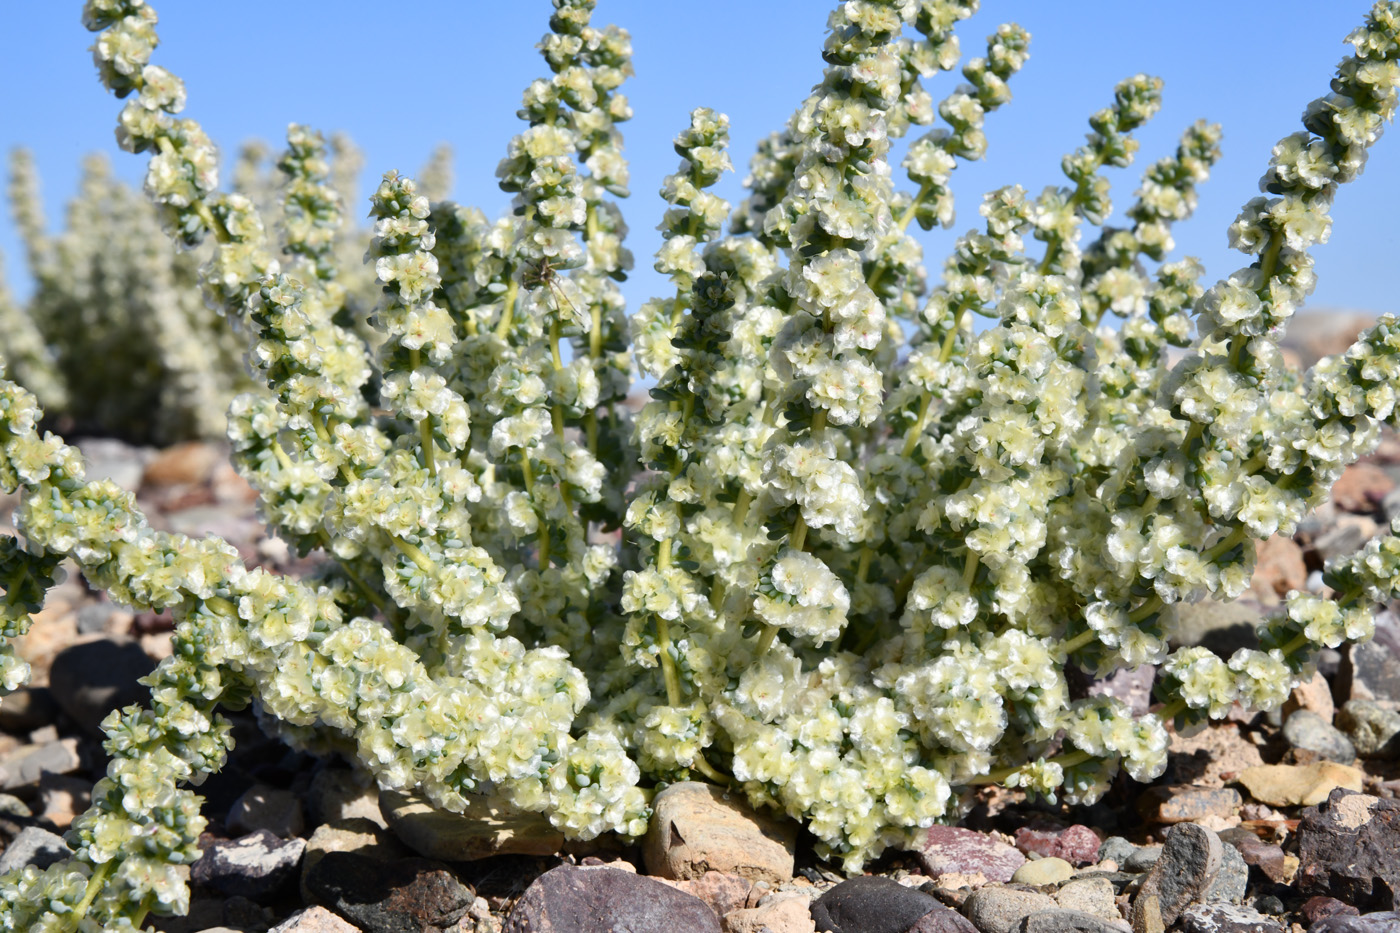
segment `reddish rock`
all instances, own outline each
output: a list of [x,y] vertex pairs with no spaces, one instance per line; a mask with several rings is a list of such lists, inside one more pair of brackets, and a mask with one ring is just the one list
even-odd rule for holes
[[1241,794],[1233,789],[1176,785],[1150,787],[1139,799],[1137,806],[1140,814],[1150,821],[1168,824],[1194,822],[1211,817],[1223,818],[1236,814],[1242,803]]
[[1236,847],[1246,864],[1257,868],[1271,880],[1277,883],[1289,883],[1293,873],[1282,849],[1279,845],[1266,843],[1256,837],[1239,842]]
[[1266,605],[1276,604],[1291,590],[1303,590],[1306,584],[1307,572],[1302,550],[1292,539],[1281,535],[1276,535],[1266,540],[1256,542],[1256,564],[1250,587],[1251,595]]
[[706,903],[721,917],[745,907],[754,883],[736,874],[718,871],[709,871],[697,878],[682,880],[658,879],[679,890],[697,897]]
[[721,933],[720,921],[708,905],[698,899],[650,878],[614,869],[582,869],[562,864],[538,877],[516,902],[504,924],[503,933],[602,933],[625,930],[631,933]]
[[1360,911],[1355,907],[1329,896],[1317,895],[1306,901],[1301,908],[1301,913],[1307,920],[1311,924],[1331,916],[1359,916]]
[[209,444],[193,441],[176,445],[160,453],[146,466],[142,478],[142,487],[156,487],[203,483],[211,477],[216,465],[225,458],[219,450]]
[[1041,821],[1037,821],[1015,830],[1015,844],[1017,849],[1027,854],[1034,852],[1042,856],[1060,858],[1077,866],[1095,863],[1102,840],[1089,827],[1079,824],[1067,826]]
[[1324,803],[1305,811],[1297,831],[1300,861],[1299,884],[1303,893],[1334,896],[1363,910],[1391,910],[1397,906],[1397,894],[1400,890],[1400,800],[1378,798],[1337,788]]
[[1014,847],[985,834],[957,827],[936,825],[926,830],[913,850],[922,864],[925,874],[935,878],[946,873],[980,873],[990,881],[1008,882],[1014,873],[1026,860],[1025,856]]
[[474,891],[457,880],[446,864],[422,858],[410,858],[387,862],[379,858],[354,852],[327,852],[313,865],[304,878],[305,887],[315,900],[363,929],[419,931],[426,933],[453,929],[474,901]]
[[1373,513],[1387,494],[1395,487],[1395,481],[1380,467],[1372,463],[1362,462],[1348,466],[1332,489],[1332,500],[1339,508],[1351,512],[1365,514]]

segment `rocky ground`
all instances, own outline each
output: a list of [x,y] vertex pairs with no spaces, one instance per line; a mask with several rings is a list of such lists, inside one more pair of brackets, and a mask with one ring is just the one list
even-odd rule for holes
[[[250,715],[236,714],[238,747],[225,770],[202,786],[210,825],[190,874],[194,896],[189,917],[154,920],[160,930],[408,933],[528,931],[667,933],[671,931],[895,933],[1157,933],[1170,929],[1196,933],[1400,933],[1400,626],[1395,607],[1380,613],[1373,642],[1323,656],[1317,677],[1271,715],[1236,712],[1193,736],[1174,736],[1168,772],[1151,787],[1120,780],[1106,799],[1091,808],[1029,806],[1018,793],[989,789],[958,827],[935,827],[910,851],[888,855],[850,879],[818,860],[796,825],[750,812],[738,798],[706,785],[678,784],[657,795],[651,831],[640,847],[567,844],[541,820],[487,809],[461,815],[437,813],[410,795],[377,791],[344,762],[317,760],[265,737]],[[97,725],[109,709],[142,699],[138,679],[170,650],[168,619],[115,608],[71,575],[17,647],[34,666],[34,681],[0,706],[0,870],[48,864],[68,852],[61,838],[105,767]],[[1264,542],[1249,599],[1233,604],[1204,604],[1186,612],[1180,638],[1228,653],[1249,639],[1254,622],[1292,588],[1322,587],[1319,570],[1326,558],[1354,550],[1400,513],[1400,439],[1391,436],[1370,460],[1351,467],[1326,504],[1290,538]],[[247,561],[294,574],[303,569],[280,541],[263,537],[248,490],[216,447],[193,444],[155,452],[104,440],[80,443],[92,472],[139,491],[140,504],[157,527],[194,534],[213,532],[235,544]],[[1147,710],[1153,671],[1145,668],[1100,686]],[[1336,334],[1323,327],[1295,350],[1305,360]],[[0,533],[15,503],[0,496]]]

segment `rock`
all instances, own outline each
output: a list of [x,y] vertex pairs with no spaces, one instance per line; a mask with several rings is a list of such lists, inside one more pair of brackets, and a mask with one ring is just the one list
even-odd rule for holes
[[1400,488],[1396,488],[1386,495],[1382,503],[1382,510],[1388,522],[1393,522],[1396,518],[1400,517]]
[[1099,858],[1100,841],[1098,835],[1088,827],[1080,824],[1062,826],[1046,822],[1037,822],[1016,829],[1014,836],[1016,848],[1025,853],[1034,852],[1042,856],[1061,858],[1077,866],[1091,864]]
[[921,917],[906,933],[977,933],[977,928],[961,914],[941,904]]
[[883,876],[857,876],[838,884],[811,903],[811,913],[817,932],[830,931],[834,933],[903,933],[927,913],[943,906],[932,896]]
[[1386,708],[1371,700],[1353,699],[1344,704],[1337,714],[1337,726],[1350,737],[1357,754],[1363,758],[1394,760],[1400,757],[1400,713]]
[[1256,801],[1273,806],[1311,806],[1325,801],[1334,788],[1344,788],[1355,791],[1362,790],[1364,774],[1356,768],[1332,762],[1321,762],[1308,765],[1264,765],[1240,771],[1238,779]]
[[1214,832],[1190,823],[1181,823],[1174,828],[1163,846],[1162,854],[1144,880],[1131,905],[1132,929],[1138,933],[1171,927],[1186,907],[1202,898],[1219,871],[1223,858],[1223,844]]
[[359,929],[320,905],[298,912],[287,920],[270,930],[269,933],[362,933]]
[[1022,919],[1036,913],[1057,909],[1054,900],[1046,894],[1003,887],[987,886],[974,892],[964,904],[963,913],[981,933],[1009,933],[1016,928]]
[[35,786],[45,773],[69,774],[82,768],[82,759],[79,753],[77,740],[69,738],[38,745],[22,746],[0,758],[0,778],[6,791]]
[[1289,699],[1285,701],[1282,711],[1285,720],[1298,710],[1303,709],[1313,712],[1329,723],[1334,721],[1335,709],[1330,683],[1320,671],[1315,673],[1310,680],[1294,688],[1290,693]]
[[[746,907],[750,894],[755,888],[754,882],[735,874],[716,871],[710,871],[695,879],[675,880],[658,879],[680,890],[697,897],[709,905],[722,918],[731,912]],[[618,867],[625,868],[629,863],[622,862]]]
[[1182,913],[1178,921],[1180,930],[1184,933],[1284,933],[1284,924],[1247,907],[1219,904],[1197,904],[1189,907]]
[[1107,860],[1111,860],[1120,866],[1139,848],[1121,836],[1110,836],[1103,841],[1096,855],[1096,861],[1100,863]]
[[1291,538],[1281,535],[1275,535],[1268,539],[1256,542],[1256,561],[1255,568],[1247,594],[1262,604],[1268,606],[1277,605],[1290,590],[1302,590],[1306,587],[1307,571],[1302,550]]
[[1312,547],[1321,562],[1349,555],[1359,550],[1366,541],[1377,533],[1379,526],[1375,521],[1365,516],[1349,514],[1338,514],[1334,527],[1324,533],[1313,542]]
[[1267,877],[1276,883],[1290,884],[1296,871],[1296,864],[1290,866],[1287,857],[1279,845],[1266,843],[1249,833],[1250,837],[1234,845],[1247,866],[1257,867]]
[[147,463],[141,477],[141,487],[164,487],[180,485],[192,485],[204,483],[210,478],[216,465],[225,458],[224,452],[209,444],[193,441],[175,445],[159,453]]
[[1400,915],[1392,911],[1384,911],[1355,916],[1339,915],[1326,918],[1310,926],[1308,933],[1400,933]]
[[444,863],[422,858],[409,858],[390,862],[353,852],[326,852],[307,873],[303,882],[314,900],[369,933],[443,933],[455,927],[475,898],[475,891],[460,883]]
[[1280,342],[1281,346],[1296,352],[1303,369],[1309,368],[1322,357],[1344,353],[1362,332],[1376,324],[1377,316],[1370,312],[1319,308],[1297,313],[1291,320]]
[[1197,821],[1214,816],[1222,818],[1236,814],[1242,802],[1240,794],[1232,789],[1174,785],[1149,787],[1139,798],[1137,806],[1140,814],[1150,821],[1171,824]]
[[245,835],[264,828],[282,839],[301,835],[305,827],[300,798],[288,790],[275,788],[265,784],[255,784],[234,802],[225,821],[229,832],[235,835]]
[[796,893],[769,896],[758,907],[735,909],[723,915],[722,926],[725,933],[813,933],[816,929],[809,907],[809,899],[804,895]]
[[421,795],[383,789],[379,795],[379,807],[390,829],[411,849],[424,857],[449,861],[469,861],[501,854],[514,854],[544,856],[558,853],[564,844],[563,833],[554,828],[543,814],[519,811],[493,803],[482,797],[470,797],[467,811],[460,813],[437,810]]
[[306,798],[306,808],[311,819],[317,824],[359,818],[368,819],[387,829],[388,824],[380,810],[378,789],[370,776],[352,769],[327,767],[319,769],[312,779]]
[[1371,700],[1386,709],[1400,710],[1400,620],[1391,611],[1376,612],[1374,637],[1368,642],[1349,645],[1343,653],[1341,668],[1338,673],[1336,694],[1341,702],[1357,699]]
[[1245,896],[1249,877],[1248,866],[1239,851],[1231,845],[1224,845],[1222,849],[1222,859],[1220,868],[1201,898],[1205,904],[1241,904]]
[[1259,747],[1242,736],[1239,724],[1233,721],[1209,725],[1192,735],[1172,733],[1170,737],[1167,782],[1173,785],[1189,785],[1202,788],[1225,787],[1236,773],[1246,768],[1264,764]]
[[1306,901],[1302,906],[1300,911],[1310,925],[1330,916],[1359,916],[1360,912],[1357,908],[1331,897],[1323,895],[1317,895]]
[[1298,849],[1301,862],[1299,884],[1303,893],[1337,897],[1361,909],[1389,909],[1396,906],[1396,895],[1400,888],[1400,800],[1378,798],[1338,789],[1332,792],[1323,804],[1305,811],[1297,829]]
[[1140,873],[1150,871],[1160,858],[1164,847],[1159,844],[1139,847],[1129,856],[1122,866],[1124,871],[1131,873]]
[[379,859],[386,862],[410,857],[410,852],[398,839],[381,827],[366,818],[330,822],[318,826],[307,841],[302,863],[301,886],[303,900],[309,902],[313,900],[306,885],[307,874],[322,857],[331,852],[351,852]]
[[1017,933],[1124,933],[1129,929],[1128,925],[1120,920],[1115,922],[1096,915],[1075,910],[1057,909],[1049,909],[1025,916],[1012,929]]
[[1062,885],[1053,896],[1056,903],[1062,909],[1086,913],[1120,923],[1122,919],[1116,903],[1116,891],[1114,886],[1107,878],[1077,878]]
[[1331,498],[1337,507],[1349,512],[1367,514],[1375,512],[1381,505],[1387,494],[1395,488],[1395,480],[1384,470],[1373,463],[1357,462],[1347,467],[1331,490]]
[[1011,882],[1039,886],[1057,884],[1072,878],[1074,871],[1073,866],[1066,860],[1054,857],[1046,857],[1023,864],[1013,875]]
[[1156,666],[1144,664],[1136,668],[1121,668],[1113,673],[1089,683],[1085,690],[1085,696],[1108,696],[1121,700],[1127,705],[1134,716],[1141,716],[1147,713],[1152,702],[1152,689],[1156,673]]
[[114,439],[98,438],[83,438],[70,441],[82,454],[85,466],[85,475],[88,482],[95,482],[102,479],[109,479],[126,490],[136,490],[140,484],[145,463],[153,457],[154,451],[149,448],[136,448]]
[[228,896],[242,896],[257,901],[273,896],[294,879],[306,845],[302,839],[282,840],[267,830],[260,830],[236,840],[220,840],[209,845],[191,867],[190,879]]
[[58,653],[53,660],[49,679],[54,698],[62,710],[90,735],[101,738],[100,723],[110,711],[132,704],[149,704],[150,690],[136,681],[152,672],[155,665],[134,640],[103,637],[74,645]]
[[1345,734],[1316,713],[1306,710],[1299,710],[1288,717],[1283,726],[1283,737],[1294,748],[1313,752],[1325,760],[1347,764],[1355,760],[1357,751]]
[[78,814],[85,812],[90,805],[93,782],[82,777],[43,772],[39,780],[39,797],[41,808],[40,819],[61,830],[66,830]]
[[652,800],[653,815],[642,844],[645,864],[650,875],[673,879],[696,878],[708,871],[723,871],[750,879],[778,884],[792,880],[797,823],[757,812],[722,788],[699,782],[681,782],[667,787]]
[[569,865],[562,865],[543,874],[532,883],[515,903],[503,927],[503,933],[607,933],[626,930],[630,933],[720,933],[720,922],[711,909],[700,900],[653,879],[614,869],[583,870]]
[[259,930],[267,928],[273,912],[246,898],[235,896],[226,899],[222,905],[222,918],[225,925],[235,930]]
[[70,857],[74,853],[60,836],[39,827],[31,826],[22,830],[5,848],[0,857],[0,875],[30,865],[42,871],[54,863]]
[[1247,600],[1223,601],[1204,599],[1198,602],[1178,604],[1178,622],[1170,643],[1174,645],[1207,647],[1220,656],[1228,658],[1240,647],[1256,648],[1258,644],[1256,628],[1263,619],[1260,605]]
[[0,730],[15,735],[25,735],[37,728],[53,723],[59,711],[49,687],[20,687],[4,698],[0,705]]
[[944,873],[982,873],[988,881],[1007,882],[1018,868],[1026,861],[1025,856],[1014,847],[985,834],[957,827],[934,825],[922,833],[913,851],[920,860],[925,874],[935,878]]

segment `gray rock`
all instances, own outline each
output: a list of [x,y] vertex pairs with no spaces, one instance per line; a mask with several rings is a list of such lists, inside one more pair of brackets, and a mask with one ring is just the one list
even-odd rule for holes
[[1065,883],[1052,896],[1061,909],[1087,913],[1109,920],[1120,921],[1121,916],[1116,903],[1116,891],[1114,886],[1107,878],[1087,878],[1079,877]]
[[443,933],[454,928],[475,899],[474,891],[460,882],[444,863],[420,858],[410,858],[387,863],[377,858],[350,852],[328,852],[306,873],[305,886],[315,900],[369,933]]
[[1225,904],[1238,905],[1242,903],[1245,896],[1248,883],[1249,867],[1239,850],[1235,846],[1226,844],[1222,848],[1222,858],[1219,870],[1201,898],[1202,902],[1209,904]]
[[386,829],[388,824],[380,810],[378,798],[379,790],[370,776],[347,768],[323,767],[313,776],[306,800],[308,815],[315,824],[360,818],[369,819]]
[[1325,532],[1313,542],[1313,548],[1324,563],[1328,560],[1352,554],[1359,550],[1369,536],[1366,528],[1360,522],[1340,522]]
[[1148,874],[1132,903],[1131,919],[1134,930],[1162,929],[1171,926],[1187,906],[1201,899],[1219,872],[1223,859],[1223,844],[1215,833],[1196,824],[1182,823],[1173,828],[1163,847],[1161,856]]
[[1264,618],[1258,603],[1242,599],[1229,602],[1203,598],[1199,602],[1178,604],[1177,624],[1172,635],[1172,644],[1176,645],[1208,647],[1221,657],[1230,657],[1239,647],[1253,648],[1258,646],[1256,628]]
[[1099,862],[1110,860],[1123,867],[1126,860],[1137,851],[1137,846],[1120,836],[1111,836],[1104,840],[1099,849],[1097,856]]
[[77,740],[69,738],[38,745],[22,746],[0,760],[0,774],[3,778],[3,790],[7,790],[36,786],[44,773],[67,774],[77,771],[82,767],[82,759],[79,753]]
[[921,917],[906,933],[978,933],[976,927],[968,920],[955,910],[941,904]]
[[1358,916],[1338,915],[1321,919],[1309,927],[1308,933],[1400,933],[1400,913],[1393,911],[1381,911]]
[[582,869],[562,864],[538,877],[516,902],[503,927],[503,933],[643,933],[721,933],[720,921],[712,909],[698,898],[675,889],[660,881],[617,869]]
[[1093,914],[1075,910],[1061,909],[1052,909],[1037,912],[1022,918],[1013,929],[1015,933],[1126,933],[1128,925],[1122,921],[1114,922]]
[[1283,933],[1284,925],[1279,921],[1246,907],[1220,904],[1199,904],[1188,907],[1181,915],[1178,922],[1181,933]]
[[883,876],[857,876],[838,884],[811,903],[810,912],[818,933],[903,933],[928,913],[942,906],[935,897]]
[[86,478],[90,483],[102,479],[110,479],[124,489],[133,491],[139,488],[146,465],[155,455],[154,449],[133,447],[119,440],[103,438],[81,438],[70,442],[83,454]]
[[118,611],[115,606],[107,602],[97,602],[86,604],[80,607],[76,615],[76,621],[77,631],[79,635],[101,634],[105,631],[108,621]]
[[1400,711],[1400,621],[1389,611],[1376,612],[1374,636],[1370,641],[1347,646],[1334,690],[1341,702],[1357,699],[1373,700],[1383,708]]
[[235,801],[228,814],[226,824],[230,834],[243,835],[265,829],[282,838],[289,838],[301,835],[305,827],[305,823],[300,799],[290,791],[256,783]]
[[1398,517],[1400,517],[1400,485],[1388,492],[1382,501],[1382,508],[1386,517],[1388,522],[1392,522]]
[[241,896],[257,901],[273,896],[294,880],[306,845],[302,839],[282,840],[267,830],[260,830],[236,840],[221,840],[209,845],[191,868],[191,880],[228,896]]
[[1038,912],[1058,909],[1052,897],[1042,893],[988,885],[975,891],[964,904],[963,913],[981,933],[1011,933],[1023,918]]
[[69,857],[74,853],[60,836],[41,828],[32,826],[24,829],[13,839],[0,856],[0,875],[30,865],[42,870],[57,862]]
[[1136,873],[1147,872],[1154,866],[1161,856],[1163,848],[1160,844],[1139,847],[1120,865],[1125,872]]
[[132,704],[149,702],[150,689],[136,682],[153,671],[155,663],[134,640],[122,638],[100,638],[68,647],[55,656],[50,673],[50,685],[54,698],[63,711],[90,735],[101,737],[100,723],[110,711]]
[[1352,763],[1357,753],[1352,743],[1344,733],[1313,711],[1301,709],[1289,716],[1283,727],[1283,737],[1294,748],[1313,752],[1325,759],[1346,764]]
[[1393,760],[1400,757],[1400,713],[1383,707],[1372,700],[1355,699],[1349,701],[1338,711],[1336,720],[1339,728],[1349,736],[1359,756],[1365,758]]

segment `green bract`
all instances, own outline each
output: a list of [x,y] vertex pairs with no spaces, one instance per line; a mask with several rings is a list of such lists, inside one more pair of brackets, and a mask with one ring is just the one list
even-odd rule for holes
[[[1400,539],[1387,535],[1327,569],[1336,600],[1298,593],[1260,631],[1260,646],[1222,659],[1201,648],[1168,649],[1178,603],[1240,594],[1252,575],[1253,539],[1288,532],[1396,416],[1400,324],[1390,317],[1302,378],[1284,368],[1275,339],[1313,283],[1308,247],[1326,238],[1335,187],[1355,176],[1398,100],[1400,2],[1377,3],[1326,96],[1308,107],[1304,131],[1284,139],[1230,237],[1254,262],[1207,290],[1192,259],[1155,268],[1217,155],[1218,129],[1198,123],[1146,175],[1128,228],[1082,233],[1112,213],[1102,168],[1131,162],[1134,130],[1158,109],[1160,81],[1140,75],[1121,82],[1083,147],[1063,159],[1069,184],[1032,197],[1016,186],[992,192],[931,290],[909,224],[952,224],[951,172],[984,152],[983,116],[1005,103],[1030,37],[1006,24],[962,70],[967,82],[936,106],[920,82],[959,59],[952,27],[975,10],[976,0],[849,0],[831,14],[825,79],[754,159],[749,198],[735,210],[708,190],[729,166],[727,118],[702,108],[678,137],[656,265],[675,288],[626,319],[616,285],[632,264],[616,199],[628,193],[620,147],[630,49],[626,32],[590,26],[593,0],[558,0],[542,48],[552,75],[531,85],[498,177],[515,210],[494,223],[390,172],[374,195],[370,262],[384,294],[367,322],[345,286],[339,200],[320,136],[294,125],[283,160],[285,255],[275,256],[254,196],[220,193],[212,143],[180,111],[184,87],[151,61],[156,15],[143,0],[88,0],[103,81],[123,98],[122,143],[152,156],[146,185],[168,232],[187,246],[215,239],[201,279],[212,304],[250,335],[250,361],[268,388],[232,403],[228,435],[272,529],[330,564],[314,585],[247,570],[226,544],[152,531],[122,489],[84,481],[79,457],[58,438],[37,436],[34,397],[0,381],[0,490],[20,490],[23,545],[0,548],[5,634],[19,632],[62,555],[122,603],[174,611],[176,652],[151,675],[152,709],[127,708],[106,721],[112,767],[70,835],[74,860],[0,878],[2,930],[122,929],[186,904],[172,865],[192,859],[201,822],[190,785],[221,765],[231,740],[216,708],[258,702],[293,743],[348,751],[389,788],[418,788],[442,808],[463,810],[470,794],[545,814],[571,838],[643,833],[656,784],[702,775],[797,817],[851,869],[937,820],[957,819],[964,789],[995,782],[1074,802],[1095,801],[1121,767],[1140,781],[1162,773],[1170,718],[1184,725],[1223,715],[1233,702],[1276,707],[1324,647],[1369,636],[1373,603],[1400,595]],[[1161,710],[1138,718],[1112,697],[1069,698],[1067,667],[1098,673],[1158,664]],[[891,138],[940,120],[904,160],[914,192],[900,192],[886,157]],[[640,411],[623,404],[633,367],[656,381]],[[0,672],[11,690],[23,673],[9,663]],[[1188,348],[1169,372],[1167,348]]]

